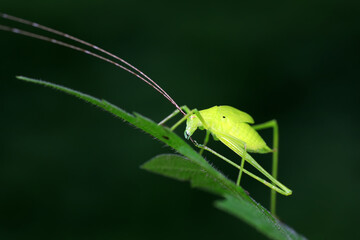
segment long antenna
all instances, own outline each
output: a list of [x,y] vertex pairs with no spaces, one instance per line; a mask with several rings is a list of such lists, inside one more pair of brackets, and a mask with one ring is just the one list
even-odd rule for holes
[[114,61],[95,53],[73,45],[48,37],[30,32],[25,31],[21,29],[0,25],[0,30],[7,31],[26,36],[38,39],[56,44],[62,46],[75,50],[79,51],[97,58],[110,63],[134,75],[155,89],[174,105],[183,115],[186,115],[182,109],[178,105],[158,84],[145,74],[141,71],[126,61],[119,57],[97,46],[82,40],[70,35],[48,27],[39,24],[34,22],[13,16],[4,13],[0,13],[0,17],[15,22],[21,23],[27,25],[55,34],[59,36],[64,37],[79,43],[86,46],[93,48],[95,50],[105,54],[125,64],[128,68]]

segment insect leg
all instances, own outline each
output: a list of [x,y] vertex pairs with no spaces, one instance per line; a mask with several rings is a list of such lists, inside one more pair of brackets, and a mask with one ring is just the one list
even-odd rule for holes
[[242,158],[241,164],[241,168],[239,172],[239,174],[237,180],[237,185],[240,186],[240,182],[242,174],[244,168],[245,158],[244,156],[246,156],[246,142],[244,145],[244,153],[245,153],[243,157]]
[[[207,124],[203,118],[200,113],[197,109],[193,109],[192,112],[194,112],[194,113],[199,119],[202,123],[204,127],[206,130],[206,135],[204,140],[204,144],[201,146],[206,146],[209,140],[209,136],[211,131],[210,128],[209,130]],[[201,156],[204,150],[204,148],[201,148],[199,152],[199,153]]]
[[209,130],[207,124],[203,118],[200,113],[197,109],[193,109],[192,111],[199,119],[202,123],[204,128],[208,130]]
[[[175,111],[165,118],[160,122],[159,121],[158,125],[162,125],[169,120],[175,116],[180,112],[177,108]],[[185,105],[181,106],[180,108],[183,110],[188,114],[191,112],[189,108]]]
[[[278,171],[278,156],[279,138],[279,134],[278,125],[276,120],[272,120],[270,121],[252,126],[255,130],[260,130],[269,128],[273,128],[273,155],[272,172],[272,176],[276,179],[277,179]],[[270,208],[272,213],[275,215],[276,209],[276,193],[273,189],[271,192],[271,206]]]
[[192,113],[192,111],[189,112],[189,113],[182,118],[169,129],[172,131],[173,131],[182,123],[187,120],[187,119]]
[[205,129],[208,129],[206,123],[200,113],[197,109],[194,109],[190,111],[189,108],[188,108],[185,106],[187,109],[184,110],[187,112],[187,115],[186,115],[176,123],[172,126],[170,130],[172,131],[174,130],[183,122],[191,115],[194,113],[200,120],[202,122]]
[[[209,140],[210,132],[211,131],[206,130],[206,135],[204,141],[203,146],[206,146]],[[204,148],[201,148],[199,152],[200,155],[202,155],[204,150]]]
[[[220,139],[219,140],[227,146],[241,157],[245,157],[245,160],[249,163],[259,171],[268,179],[272,182],[272,185],[277,187],[278,188],[270,187],[273,189],[282,194],[286,196],[292,195],[292,191],[276,179],[269,173],[259,164],[250,155],[244,151],[244,143],[238,139],[226,133],[218,131],[215,131],[216,136]],[[280,188],[281,189],[280,191],[276,190]]]
[[[205,150],[210,152],[216,156],[220,158],[228,163],[233,166],[240,170],[242,169],[242,171],[246,174],[262,183],[268,187],[284,195],[289,195],[288,192],[289,191],[285,191],[277,186],[270,183],[254,174],[247,170],[242,168],[238,165],[232,161],[225,157],[208,147],[197,143],[195,141],[195,146],[199,148],[203,148]],[[281,183],[280,185],[282,185]]]

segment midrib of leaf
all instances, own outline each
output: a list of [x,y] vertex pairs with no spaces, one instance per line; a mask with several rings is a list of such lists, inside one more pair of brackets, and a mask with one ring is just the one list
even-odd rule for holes
[[[25,81],[34,83],[53,88],[77,97],[85,101],[95,105],[105,110],[150,134],[171,147],[187,158],[177,155],[160,155],[145,163],[142,168],[170,177],[182,180],[190,180],[193,186],[205,189],[218,195],[223,197],[223,200],[216,201],[215,206],[220,209],[229,213],[243,220],[271,239],[306,239],[275,218],[263,207],[248,196],[242,188],[237,186],[214,168],[191,147],[178,136],[167,128],[160,126],[151,120],[144,117],[137,113],[133,115],[128,113],[107,101],[98,99],[86,94],[62,86],[44,81],[19,76],[18,79]],[[174,163],[187,166],[178,167],[174,166]],[[181,179],[181,176],[188,177],[184,179]],[[206,180],[210,180],[211,184]],[[194,174],[187,174],[190,172]]]

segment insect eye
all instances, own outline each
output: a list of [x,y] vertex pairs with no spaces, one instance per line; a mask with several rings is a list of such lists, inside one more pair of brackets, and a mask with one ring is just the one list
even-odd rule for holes
[[221,116],[224,118],[225,118],[225,116]]

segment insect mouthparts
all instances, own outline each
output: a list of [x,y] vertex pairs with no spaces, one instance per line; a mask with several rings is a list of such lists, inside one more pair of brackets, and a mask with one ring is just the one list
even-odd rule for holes
[[186,131],[184,131],[184,135],[185,139],[189,140],[190,136],[190,134]]

